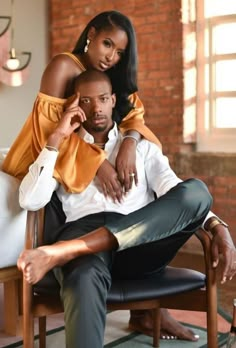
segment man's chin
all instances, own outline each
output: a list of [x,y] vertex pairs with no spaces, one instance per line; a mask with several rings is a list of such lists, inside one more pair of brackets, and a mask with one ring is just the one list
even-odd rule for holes
[[106,126],[100,126],[102,125],[98,126],[95,126],[91,129],[95,132],[102,132],[106,130]]

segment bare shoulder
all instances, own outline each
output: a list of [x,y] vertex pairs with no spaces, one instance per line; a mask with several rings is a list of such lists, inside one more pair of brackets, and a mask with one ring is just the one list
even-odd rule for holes
[[72,79],[76,76],[81,73],[81,70],[77,63],[68,55],[64,54],[59,54],[54,56],[49,63],[46,68],[42,76],[40,90],[43,93],[60,98],[64,98],[66,94],[66,90]]

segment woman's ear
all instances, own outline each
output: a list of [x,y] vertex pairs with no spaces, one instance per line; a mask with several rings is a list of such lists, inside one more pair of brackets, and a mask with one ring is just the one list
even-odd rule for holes
[[96,34],[96,29],[94,27],[90,27],[89,32],[88,30],[87,38],[91,41],[92,41]]

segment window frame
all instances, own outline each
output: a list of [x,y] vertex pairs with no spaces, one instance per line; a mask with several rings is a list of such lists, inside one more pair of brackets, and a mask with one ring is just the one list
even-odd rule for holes
[[[215,65],[217,61],[226,61],[230,59],[236,59],[236,53],[218,54],[214,54],[213,49],[213,30],[216,25],[228,23],[236,23],[236,14],[217,16],[210,18],[204,18],[204,0],[198,2],[197,13],[197,24],[196,28],[197,48],[197,106],[196,110],[197,114],[197,151],[202,152],[223,152],[236,153],[236,128],[216,128],[214,125],[214,120],[215,116],[214,109],[215,102],[217,98],[222,97],[236,98],[236,91],[232,91],[218,92],[214,90],[215,75],[214,74]],[[209,33],[208,47],[209,54],[205,54],[206,40],[206,34],[207,29]],[[206,66],[209,65],[208,76],[206,74]],[[208,79],[208,92],[206,89],[206,79]]]

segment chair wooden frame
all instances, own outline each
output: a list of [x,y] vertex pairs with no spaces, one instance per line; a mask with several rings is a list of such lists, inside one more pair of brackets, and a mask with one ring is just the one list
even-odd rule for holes
[[[159,309],[164,308],[186,310],[201,311],[206,312],[207,322],[207,330],[208,346],[214,348],[218,348],[217,335],[217,293],[216,270],[212,268],[210,256],[211,238],[208,233],[200,229],[195,233],[202,245],[204,256],[205,265],[206,283],[205,289],[193,290],[186,293],[144,301],[138,301],[126,303],[110,303],[107,308],[112,310],[129,309],[152,309],[154,314],[154,330],[153,347],[159,347],[160,321]],[[46,348],[46,317],[49,315],[63,312],[63,308],[60,299],[55,297],[49,299],[47,295],[35,295],[31,286],[23,278],[23,306],[22,310],[23,320],[23,336],[24,348],[34,348],[34,318],[39,318],[39,334],[40,348]],[[33,248],[42,244],[43,237],[44,209],[35,212],[29,211],[27,215],[26,236],[25,249]]]
[[20,291],[21,293],[22,283],[22,274],[15,265],[10,267],[0,268],[0,281],[3,285],[3,329],[4,333],[15,336],[22,334],[22,324],[21,317],[19,314],[19,307],[21,306],[21,302],[19,296]]

